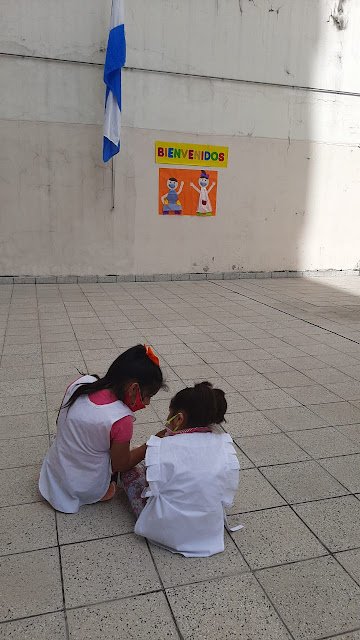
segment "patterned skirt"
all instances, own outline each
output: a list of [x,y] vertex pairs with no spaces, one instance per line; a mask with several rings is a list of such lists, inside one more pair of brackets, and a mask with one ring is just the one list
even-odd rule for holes
[[144,462],[141,462],[132,469],[126,472],[120,473],[120,485],[124,490],[130,502],[132,508],[137,518],[138,518],[146,504],[147,499],[140,496],[147,485],[146,476],[146,467]]

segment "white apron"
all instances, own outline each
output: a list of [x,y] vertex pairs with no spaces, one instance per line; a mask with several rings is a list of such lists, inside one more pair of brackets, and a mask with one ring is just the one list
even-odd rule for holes
[[197,210],[198,213],[210,213],[212,212],[212,208],[208,192],[206,187],[201,187],[200,192]]
[[[57,427],[57,434],[43,462],[39,480],[39,488],[42,495],[56,510],[66,513],[76,513],[82,505],[95,503],[102,499],[108,489],[111,476],[110,447],[110,433],[113,423],[126,416],[134,416],[133,412],[123,403],[119,401],[106,405],[97,405],[91,402],[87,394],[79,397],[70,408],[62,408],[59,415]],[[94,382],[97,378],[86,375],[81,378],[71,385],[67,391],[63,403],[65,404],[77,386],[82,383]]]
[[178,435],[161,439],[155,436],[151,437],[147,444],[146,462],[148,487],[143,496],[149,498],[135,526],[135,533],[147,537],[150,541],[171,551],[189,557],[202,557],[209,556],[224,551],[224,506],[231,506],[238,486],[239,472],[239,465],[231,437],[227,434],[203,433],[193,433]]

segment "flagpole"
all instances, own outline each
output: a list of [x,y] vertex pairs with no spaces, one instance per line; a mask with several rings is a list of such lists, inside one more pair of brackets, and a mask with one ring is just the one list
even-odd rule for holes
[[114,161],[114,157],[116,156],[112,156],[112,205],[111,210],[114,210],[115,206],[115,176]]

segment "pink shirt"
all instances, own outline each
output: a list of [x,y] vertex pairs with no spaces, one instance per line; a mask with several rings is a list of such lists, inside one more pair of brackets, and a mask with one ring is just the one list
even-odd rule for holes
[[[133,433],[133,420],[131,416],[127,416],[113,423],[110,433],[110,442],[119,443],[129,442],[131,440]],[[103,405],[110,404],[117,401],[117,397],[108,390],[104,389],[93,393],[89,395],[90,401],[97,405]]]

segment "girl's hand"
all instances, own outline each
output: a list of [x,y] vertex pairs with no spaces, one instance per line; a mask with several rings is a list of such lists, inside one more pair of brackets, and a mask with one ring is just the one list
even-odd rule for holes
[[164,429],[155,434],[157,436],[155,437],[163,438],[166,434],[166,429]]

